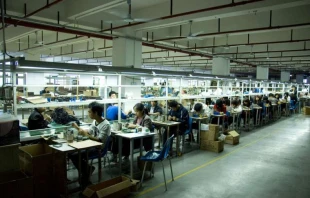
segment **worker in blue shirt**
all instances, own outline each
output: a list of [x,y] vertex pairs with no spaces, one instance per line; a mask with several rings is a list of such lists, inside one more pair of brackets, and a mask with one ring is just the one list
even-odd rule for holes
[[[118,120],[118,106],[117,104],[113,104],[113,105],[108,107],[107,110],[107,114],[106,116],[107,120],[111,121],[114,120]],[[130,116],[128,115],[132,113],[131,112],[130,110],[127,115],[121,110],[121,119],[126,119]]]

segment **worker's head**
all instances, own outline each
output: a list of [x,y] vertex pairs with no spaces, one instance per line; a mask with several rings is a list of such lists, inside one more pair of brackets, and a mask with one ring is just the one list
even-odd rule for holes
[[257,95],[256,97],[255,95],[255,101],[260,101],[261,99],[261,97]]
[[270,92],[269,97],[274,98],[274,94],[271,93]]
[[156,101],[151,101],[151,106],[153,107],[157,106],[158,102]]
[[103,111],[104,109],[102,105],[96,102],[93,102],[89,104],[88,107],[88,114],[91,119],[95,119],[101,117],[103,113]]
[[284,94],[284,98],[285,96],[287,98],[289,95],[288,91],[287,93],[286,91]]
[[44,91],[49,91],[47,90],[48,88],[48,87],[44,87]]
[[114,91],[110,91],[109,94],[109,98],[114,99],[118,98],[117,97],[117,93]]
[[176,101],[174,100],[169,102],[169,106],[172,110],[173,111],[177,111],[179,107],[179,103]]
[[135,113],[138,118],[140,118],[144,116],[145,114],[145,108],[143,104],[141,103],[137,103],[133,108]]
[[234,107],[234,108],[238,106],[239,105],[239,101],[237,100],[233,100],[231,103],[232,107]]
[[41,113],[45,112],[46,110],[46,108],[44,107],[40,107],[36,109],[38,110],[37,111]]
[[223,106],[223,100],[221,99],[217,99],[216,102],[217,107],[222,108]]
[[250,100],[249,99],[245,99],[244,101],[243,99],[243,105],[246,106],[250,106]]
[[203,105],[200,103],[196,103],[198,104],[195,104],[194,108],[195,112],[200,113],[203,109]]

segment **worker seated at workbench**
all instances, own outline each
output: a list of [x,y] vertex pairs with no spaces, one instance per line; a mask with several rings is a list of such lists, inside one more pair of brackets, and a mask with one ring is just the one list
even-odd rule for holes
[[[189,127],[188,123],[189,119],[189,115],[188,110],[183,107],[183,105],[178,103],[177,101],[173,100],[168,103],[170,110],[168,114],[168,121],[180,122],[179,128],[176,127],[178,126],[174,126],[170,128],[170,132],[169,136],[172,136],[170,135],[174,134],[176,138],[177,133],[177,129],[179,129],[178,134],[178,135],[182,136]],[[167,138],[167,130],[165,130],[163,134],[163,137],[164,141],[162,142],[166,142]],[[178,150],[181,151],[182,149],[181,147],[182,145],[180,142]],[[178,154],[179,156],[183,154],[180,151]]]
[[41,129],[48,128],[48,124],[52,121],[51,117],[47,115],[43,115],[44,111],[45,113],[46,108],[42,107],[38,108],[35,108],[33,112],[31,114],[28,119],[28,129],[31,130]]
[[[150,131],[152,130],[152,122],[151,118],[147,115],[147,111],[143,104],[141,103],[137,103],[133,108],[136,115],[132,124],[128,124],[126,128],[132,129],[136,129],[142,127],[144,127]],[[123,139],[122,152],[123,157],[124,155],[124,159],[123,163],[127,163],[129,162],[130,148],[130,141],[127,139]],[[152,139],[153,138],[149,137],[143,139],[143,146],[146,152],[152,149]],[[113,144],[113,151],[112,149],[114,161],[116,161],[116,156],[118,153],[118,142],[115,142],[115,144]],[[140,140],[138,139],[134,141],[134,149],[136,149],[140,147]]]
[[[111,121],[116,120],[118,120],[118,104],[113,104],[107,108],[107,114],[106,116],[107,120]],[[122,110],[121,108],[121,119],[127,119],[127,118],[131,116],[129,115],[133,112],[129,111],[128,114],[125,114]]]
[[[92,140],[100,142],[102,142],[102,149],[105,146],[107,139],[111,134],[111,130],[109,122],[104,118],[102,117],[103,109],[102,105],[96,102],[93,102],[89,104],[88,109],[88,114],[91,119],[93,119],[93,121],[89,129],[87,130],[81,128],[75,123],[72,124],[73,127],[78,130],[79,135],[85,136]],[[95,167],[94,166],[90,167],[87,160],[87,155],[85,150],[84,150],[82,151],[81,152],[81,182],[80,184],[82,188],[84,188],[91,183],[89,180],[89,176],[92,174],[95,169]],[[69,156],[69,157],[73,163],[76,168],[79,169],[79,155],[77,152],[70,155]],[[98,150],[95,148],[88,150],[88,156],[94,156],[98,155]]]

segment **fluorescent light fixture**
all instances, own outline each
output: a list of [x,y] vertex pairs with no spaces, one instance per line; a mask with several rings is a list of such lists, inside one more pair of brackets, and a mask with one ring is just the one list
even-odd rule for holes
[[149,75],[147,73],[143,73],[131,72],[121,72],[121,74],[125,74],[138,75]]

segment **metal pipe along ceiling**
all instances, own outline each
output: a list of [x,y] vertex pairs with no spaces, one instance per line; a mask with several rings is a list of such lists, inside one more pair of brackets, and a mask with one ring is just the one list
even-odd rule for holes
[[[27,18],[36,14],[44,10],[49,8],[54,5],[59,4],[57,3],[64,1],[62,0],[55,0],[54,2],[46,4],[46,5],[30,13],[25,15],[23,18]],[[6,26],[0,28],[1,31],[2,29],[7,27],[10,25],[6,25]]]
[[195,14],[205,12],[217,10],[233,7],[240,6],[248,4],[260,2],[265,0],[254,0],[248,1],[249,0],[245,1],[237,2],[232,1],[232,3],[227,4],[213,7],[196,10],[190,11],[172,15],[161,17],[144,22],[131,23],[126,25],[116,27],[103,30],[102,31],[102,32],[119,29],[127,27],[130,27],[147,23],[157,21],[169,19],[183,16]]
[[[70,34],[79,35],[88,37],[92,37],[102,39],[113,40],[113,36],[109,36],[109,35],[98,32],[80,29],[76,28],[66,27],[61,25],[49,23],[45,23],[40,21],[31,21],[27,19],[22,19],[18,17],[12,16],[5,16],[5,23],[11,24],[15,26],[18,25],[26,27],[51,31],[60,32]],[[213,58],[213,56],[202,52],[174,47],[159,45],[161,44],[156,44],[152,42],[142,41],[142,45],[161,49],[174,51],[191,55],[201,56],[204,57]],[[239,61],[231,60],[232,61],[240,64],[247,65],[255,67],[253,64]]]

